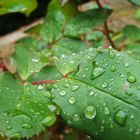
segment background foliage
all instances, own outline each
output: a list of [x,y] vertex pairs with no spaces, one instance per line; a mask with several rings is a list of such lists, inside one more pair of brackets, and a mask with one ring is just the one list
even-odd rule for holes
[[[46,139],[57,139],[76,140],[80,139],[87,140],[93,139],[100,140],[125,140],[138,140],[140,137],[140,129],[139,125],[140,121],[140,76],[139,72],[140,66],[140,28],[137,23],[139,23],[139,0],[133,0],[123,1],[131,7],[135,9],[136,24],[126,24],[116,30],[113,25],[113,20],[109,17],[113,14],[113,10],[107,1],[99,0],[92,1],[80,0],[76,0],[63,1],[53,0],[47,2],[41,12],[36,14],[35,8],[40,12],[40,1],[33,0],[29,1],[25,0],[20,1],[16,0],[11,1],[7,0],[4,1],[0,0],[0,18],[19,13],[30,18],[31,15],[31,25],[28,25],[16,31],[13,38],[9,35],[0,38],[0,82],[0,135],[2,139]],[[45,11],[47,11],[45,18],[37,20],[44,15]],[[34,18],[36,16],[37,21],[33,22]],[[16,18],[14,22],[16,25]]]

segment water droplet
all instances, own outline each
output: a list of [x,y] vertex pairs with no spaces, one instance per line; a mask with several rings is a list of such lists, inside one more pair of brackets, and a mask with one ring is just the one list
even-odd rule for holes
[[35,58],[30,59],[33,61],[31,62],[39,62],[39,60]]
[[84,109],[84,114],[87,119],[91,119],[95,118],[96,114],[96,108],[93,106],[87,106],[85,110]]
[[72,91],[75,91],[79,89],[79,86],[78,85],[74,85],[73,87],[72,85]]
[[137,79],[136,78],[136,77],[130,74],[128,74],[127,81],[130,83],[135,83]]
[[62,90],[59,92],[60,96],[65,96],[66,95],[66,91],[64,90]]
[[113,124],[110,124],[110,128],[113,128]]
[[115,116],[115,119],[118,124],[123,125],[125,124],[127,117],[126,113],[122,110],[121,110],[117,112]]
[[49,110],[53,112],[57,110],[55,109],[57,109],[55,105],[50,105],[52,104],[48,105]]
[[74,122],[75,121],[79,121],[80,120],[80,116],[78,114],[74,114],[73,117]]
[[67,57],[63,54],[62,53],[61,58]]
[[58,88],[57,84],[53,84],[53,88],[56,89]]
[[111,65],[111,70],[112,72],[116,71],[116,67],[113,65],[112,67]]
[[94,95],[96,93],[94,91],[90,90],[89,93],[90,96]]
[[94,79],[102,75],[103,73],[104,75],[105,70],[103,68],[99,67],[98,67],[94,69],[92,75],[92,79]]
[[103,89],[104,88],[108,86],[108,83],[107,82],[103,82],[102,85]]
[[108,108],[106,107],[105,106],[104,111],[105,115],[110,115],[110,112]]
[[77,101],[76,100],[72,95],[69,99],[69,103],[72,104],[73,104]]
[[44,92],[43,95],[48,98],[51,99],[52,98],[52,94],[49,92]]
[[101,132],[104,132],[104,126],[101,126]]
[[67,83],[63,83],[65,84],[63,85],[65,88],[69,88],[71,86]]
[[127,61],[125,64],[125,67],[128,67],[129,65],[129,63]]
[[32,125],[28,123],[24,123],[26,124],[22,124],[22,128],[31,129],[32,127]]
[[69,119],[67,122],[70,126],[72,123]]
[[50,116],[45,117],[41,122],[42,125],[47,126],[51,126],[53,124],[55,124],[53,123],[57,120],[56,119],[54,115],[50,115]]
[[85,74],[81,76],[84,78],[87,76]]
[[124,76],[124,74],[120,74],[120,77],[123,78]]
[[129,132],[133,132],[133,129],[131,128],[129,128]]
[[132,55],[133,53],[130,49],[127,53],[128,55]]
[[135,117],[134,114],[131,114],[130,117],[132,119],[136,118]]
[[40,90],[41,90],[45,87],[43,85],[39,85],[37,88]]
[[109,56],[111,59],[115,58],[115,55],[113,51],[111,49],[109,52]]

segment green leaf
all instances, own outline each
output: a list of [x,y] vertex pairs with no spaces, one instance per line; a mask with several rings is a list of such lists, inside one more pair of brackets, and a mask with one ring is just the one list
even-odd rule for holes
[[140,20],[140,9],[137,9],[136,13],[135,14],[135,18],[138,20]]
[[32,81],[47,80],[57,80],[61,78],[62,76],[58,70],[57,70],[56,66],[49,66],[45,67],[38,72],[37,73],[33,73],[28,79],[28,81],[32,82]]
[[132,25],[128,25],[124,27],[123,32],[124,36],[125,36],[131,40],[133,41],[138,40],[140,40],[140,29],[136,26]]
[[30,16],[29,15],[34,9],[36,9],[37,5],[37,1],[35,0],[12,0],[12,3],[11,0],[0,0],[0,15],[11,13],[19,12],[25,14],[26,16]]
[[140,61],[140,44],[136,43],[134,43],[126,45],[125,50],[125,51],[127,54],[135,59]]
[[[65,78],[59,81],[55,87],[53,88],[52,93],[55,94],[54,102],[62,109],[62,115],[66,122],[73,127],[97,139],[104,140],[125,140],[123,139],[132,140],[136,140],[140,139],[140,129],[139,125],[140,121],[140,79],[139,75],[140,63],[127,55],[123,53],[115,51],[111,49],[90,49],[73,56],[67,56],[64,58],[58,59],[56,63],[58,68],[61,72],[63,74],[69,73],[68,78]],[[75,60],[72,64],[68,62]]]
[[113,10],[108,9],[104,9],[100,8],[98,9],[88,10],[88,11],[78,14],[71,19],[66,26],[64,34],[66,36],[78,37],[83,34],[86,33],[98,25],[102,23],[108,18],[112,11]]
[[46,47],[47,46],[46,42],[41,40],[42,41],[36,41],[35,39],[31,38],[26,38],[24,39],[23,39],[19,42],[17,44],[14,51],[13,58],[14,64],[16,65],[17,71],[20,76],[23,80],[26,80],[32,73],[40,71],[42,68],[48,64],[49,64],[49,57],[51,54]]
[[86,34],[86,39],[90,42],[91,42],[93,47],[96,48],[97,48],[104,45],[104,34],[102,32],[98,31],[94,31]]
[[43,25],[42,25],[40,33],[43,39],[47,41],[49,43],[51,43],[61,37],[62,35],[61,31],[62,31],[63,26],[65,22],[65,17],[62,11],[62,8],[58,1],[59,0],[52,0],[48,7],[48,12]]
[[53,124],[56,120],[54,112],[56,112],[57,108],[52,102],[51,96],[49,97],[50,93],[45,89],[45,86],[41,85],[37,86],[33,86],[26,82],[23,86],[21,82],[22,81],[15,80],[10,73],[1,73],[0,76],[0,81],[2,81],[0,84],[0,135],[2,135],[11,138],[22,138],[26,137],[28,138],[34,136],[32,135],[37,135]]
[[140,1],[138,0],[127,0],[130,2],[135,5],[136,5],[140,6]]
[[40,35],[41,33],[42,38],[48,42],[49,43],[51,43],[59,39],[63,34],[64,27],[67,21],[69,21],[73,16],[74,15],[77,13],[77,9],[76,5],[74,1],[70,1],[67,3],[62,7],[59,2],[58,0],[52,0],[49,5],[48,8],[48,12],[44,22],[41,28]]
[[64,57],[66,55],[70,55],[74,53],[79,53],[77,52],[83,51],[89,47],[82,41],[77,39],[68,38],[64,38],[58,42],[54,45],[53,44],[52,51],[53,55],[56,56],[61,57],[59,56]]

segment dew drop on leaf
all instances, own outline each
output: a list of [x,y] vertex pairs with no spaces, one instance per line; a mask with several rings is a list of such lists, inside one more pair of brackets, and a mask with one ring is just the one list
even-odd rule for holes
[[110,112],[108,108],[106,107],[105,106],[104,111],[105,115],[110,115]]
[[111,67],[111,71],[113,72],[116,71],[116,68],[113,64]]
[[48,105],[49,110],[53,112],[57,110],[56,106],[54,105],[50,105],[52,104]]
[[111,49],[109,52],[109,56],[111,59],[115,58],[115,55],[113,51]]
[[41,90],[45,87],[43,85],[39,85],[37,88],[40,90]]
[[39,60],[35,58],[30,59],[33,61],[31,62],[39,62]]
[[56,119],[55,116],[51,115],[46,117],[41,121],[41,124],[45,126],[46,128],[46,126],[50,126],[54,123]]
[[65,84],[63,85],[65,88],[69,88],[71,86],[67,83],[63,83]]
[[113,124],[109,124],[111,125],[108,127],[113,128]]
[[53,88],[56,89],[59,87],[55,84],[53,84]]
[[70,104],[74,104],[76,101],[75,97],[71,96],[68,101],[69,101]]
[[94,69],[92,75],[92,79],[94,79],[102,75],[105,71],[103,68],[99,67],[98,67]]
[[64,90],[62,90],[59,92],[60,96],[65,96],[66,95],[66,91]]
[[75,121],[79,121],[80,120],[80,116],[78,114],[74,114],[73,117],[74,122]]
[[131,128],[129,128],[129,132],[133,132],[133,129]]
[[125,124],[127,117],[126,113],[122,110],[121,110],[117,112],[115,116],[115,118],[116,122],[120,125],[125,125]]
[[91,119],[95,118],[96,114],[96,108],[93,106],[87,106],[85,110],[84,109],[84,114],[87,119]]
[[74,85],[73,87],[72,85],[72,91],[75,91],[79,89],[79,86],[78,85]]
[[104,126],[101,126],[101,132],[104,132]]
[[52,96],[50,92],[44,92],[44,94],[43,92],[44,96],[50,99],[52,98]]
[[128,74],[127,81],[130,83],[135,83],[137,79],[136,78],[136,77],[131,74]]
[[129,63],[127,61],[125,64],[125,67],[128,67],[129,65]]
[[103,82],[102,85],[103,89],[104,88],[108,86],[108,83],[107,82]]
[[94,95],[96,93],[94,91],[90,90],[89,93],[90,96]]
[[130,117],[132,119],[136,118],[135,117],[134,114],[131,114]]

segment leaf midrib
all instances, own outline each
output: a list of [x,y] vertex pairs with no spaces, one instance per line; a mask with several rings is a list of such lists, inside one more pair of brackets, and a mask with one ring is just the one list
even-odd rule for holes
[[136,106],[130,103],[125,100],[124,100],[121,98],[114,96],[108,92],[94,86],[88,83],[82,81],[82,80],[71,78],[66,78],[68,79],[80,82],[89,86],[96,89],[97,90],[101,91],[101,92],[107,96],[109,96],[116,99],[117,100],[118,100],[128,105],[133,108],[134,108],[139,111],[140,111],[140,109]]

